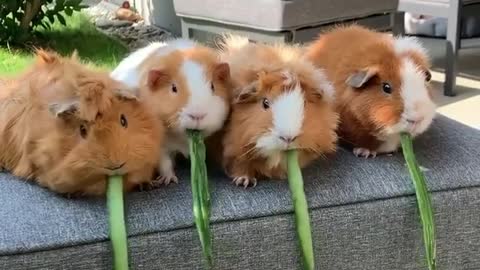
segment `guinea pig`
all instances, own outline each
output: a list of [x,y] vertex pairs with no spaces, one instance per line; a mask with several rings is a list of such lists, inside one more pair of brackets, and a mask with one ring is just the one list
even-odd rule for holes
[[52,53],[40,51],[37,57],[37,63],[28,71],[19,77],[7,96],[0,101],[0,165],[20,177],[36,181],[41,185],[59,193],[85,195],[100,195],[106,192],[107,176],[116,174],[123,175],[125,190],[129,191],[138,186],[151,184],[164,137],[164,129],[145,105],[138,100],[126,86],[110,78],[109,74],[93,71],[80,64],[74,59],[65,58]]
[[316,66],[324,69],[329,79],[333,82],[335,90],[335,108],[340,115],[339,138],[344,144],[353,148],[354,155],[364,157],[375,156],[380,153],[391,153],[396,151],[400,144],[400,135],[403,131],[415,136],[422,134],[430,125],[435,115],[436,106],[432,100],[432,92],[429,82],[431,78],[429,59],[426,50],[417,39],[410,37],[395,37],[359,26],[342,26],[320,35],[318,39],[307,46],[304,53]]
[[166,184],[178,181],[174,168],[174,157],[179,153],[188,158],[188,143],[187,130],[200,130],[206,138],[222,128],[229,112],[230,106],[230,91],[231,85],[229,64],[220,62],[218,54],[215,50],[201,45],[191,40],[178,39],[163,43],[153,43],[148,46],[137,51],[125,58],[111,74],[115,78],[140,89],[140,97],[154,113],[157,118],[164,123],[167,128],[166,148],[163,152],[159,169],[160,175],[157,181]]
[[337,138],[335,130],[338,122],[338,116],[334,111],[331,102],[333,91],[332,87],[321,70],[316,68],[303,57],[299,47],[284,45],[250,44],[247,38],[239,36],[226,36],[223,42],[219,44],[222,51],[222,60],[230,65],[235,88],[230,117],[224,129],[222,143],[223,165],[226,172],[237,186],[255,186],[259,178],[286,178],[286,151],[290,149],[298,149],[300,166],[304,167],[317,158],[335,151]]

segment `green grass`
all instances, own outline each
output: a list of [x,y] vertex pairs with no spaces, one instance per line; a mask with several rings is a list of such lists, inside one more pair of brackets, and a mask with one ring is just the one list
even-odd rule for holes
[[54,50],[63,55],[70,55],[76,49],[81,59],[101,69],[112,69],[124,56],[128,50],[122,43],[115,39],[109,37],[97,30],[84,14],[77,13],[70,17],[66,16],[67,26],[64,26],[57,22],[53,24],[52,29],[46,30],[39,28],[34,40],[23,48],[0,47],[0,76],[6,76],[15,74],[25,69],[33,61],[33,47],[42,48]]

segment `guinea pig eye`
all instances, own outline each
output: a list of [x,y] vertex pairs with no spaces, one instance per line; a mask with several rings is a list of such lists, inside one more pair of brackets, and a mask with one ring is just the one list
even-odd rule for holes
[[431,72],[427,70],[426,72],[425,70],[425,81],[428,82],[430,81],[432,77]]
[[215,84],[211,83],[211,89],[213,93],[215,90],[214,85]]
[[270,103],[268,99],[266,98],[265,97],[262,101],[263,108],[266,110],[270,108]]
[[174,84],[172,84],[172,92],[177,93],[178,90],[177,89],[176,85]]
[[122,127],[126,128],[128,125],[128,123],[126,117],[122,114],[121,113],[120,122],[122,126]]
[[82,124],[79,129],[80,130],[80,134],[82,138],[86,138],[87,134],[87,130],[86,126]]
[[392,88],[390,84],[388,83],[382,83],[382,89],[385,93],[390,94],[392,93]]

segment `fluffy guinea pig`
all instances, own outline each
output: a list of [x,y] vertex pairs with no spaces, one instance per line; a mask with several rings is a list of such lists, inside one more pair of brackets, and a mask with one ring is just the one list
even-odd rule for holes
[[232,103],[231,114],[223,133],[223,167],[236,185],[255,186],[258,178],[284,178],[286,174],[286,149],[297,149],[299,153],[299,161],[302,168],[315,159],[325,154],[334,152],[337,138],[335,133],[338,117],[331,104],[332,87],[321,70],[317,69],[308,61],[303,58],[299,48],[285,45],[250,44],[247,39],[239,36],[227,36],[220,45],[222,52],[222,60],[230,65],[235,87],[235,95]]
[[432,94],[429,82],[431,78],[429,61],[426,51],[416,39],[409,37],[393,37],[387,34],[376,32],[360,26],[342,26],[320,35],[319,39],[307,46],[305,53],[307,58],[326,71],[328,78],[333,82],[336,93],[335,106],[340,115],[339,134],[340,140],[352,148],[355,155],[364,157],[375,156],[379,153],[388,153],[395,152],[400,144],[400,133],[407,132],[414,136],[421,134],[429,127],[435,115],[436,106],[432,100]]
[[164,123],[167,128],[166,148],[163,152],[159,169],[160,175],[157,181],[167,184],[178,181],[174,169],[174,157],[178,152],[188,158],[188,145],[187,130],[200,130],[206,138],[222,128],[229,112],[230,104],[230,90],[231,86],[229,65],[220,61],[218,54],[215,50],[198,44],[194,41],[183,39],[178,39],[163,43],[153,43],[148,46],[137,51],[125,58],[111,74],[115,78],[140,89],[140,97],[152,110],[157,118]]
[[164,129],[149,110],[122,84],[111,79],[108,74],[93,71],[81,65],[74,59],[64,58],[52,53],[39,52],[36,64],[13,84],[14,89],[9,89],[9,95],[0,101],[0,165],[18,176],[36,181],[41,185],[59,193],[85,195],[100,195],[105,193],[107,177],[114,174],[124,175],[125,189],[130,190],[140,185],[152,183],[153,174],[156,166],[164,136]]

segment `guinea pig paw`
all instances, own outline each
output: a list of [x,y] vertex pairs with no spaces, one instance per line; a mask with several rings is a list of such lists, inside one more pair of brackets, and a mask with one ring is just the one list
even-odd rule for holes
[[163,183],[159,183],[158,181],[153,180],[147,183],[143,183],[138,186],[138,190],[142,192],[146,191],[150,191],[161,187]]
[[231,181],[237,186],[243,186],[244,188],[245,189],[250,186],[255,187],[257,184],[257,179],[246,176],[239,176],[241,177],[236,177]]
[[176,175],[175,174],[171,174],[169,175],[161,175],[156,178],[153,182],[157,184],[158,185],[163,185],[161,184],[168,185],[172,182],[177,183],[178,183],[178,179]]
[[369,149],[363,148],[355,148],[354,147],[353,152],[356,157],[361,157],[368,158],[370,157],[375,158],[377,154],[375,151],[370,151]]

